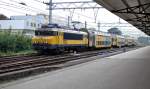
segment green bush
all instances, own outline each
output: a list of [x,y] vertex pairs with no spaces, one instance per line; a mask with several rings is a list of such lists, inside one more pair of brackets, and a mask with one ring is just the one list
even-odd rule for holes
[[32,49],[31,42],[31,38],[26,37],[22,35],[16,34],[10,34],[7,32],[0,32],[0,52],[5,52],[3,53],[12,52],[17,52],[21,51],[30,50]]

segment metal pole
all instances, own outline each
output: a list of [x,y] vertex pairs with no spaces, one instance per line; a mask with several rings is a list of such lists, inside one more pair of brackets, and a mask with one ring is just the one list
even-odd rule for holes
[[68,16],[68,27],[70,27],[70,16]]
[[98,31],[100,31],[100,22],[98,22]]
[[52,22],[52,7],[53,5],[52,0],[50,0],[49,5],[49,24],[53,23]]
[[87,29],[87,22],[85,20],[85,29]]

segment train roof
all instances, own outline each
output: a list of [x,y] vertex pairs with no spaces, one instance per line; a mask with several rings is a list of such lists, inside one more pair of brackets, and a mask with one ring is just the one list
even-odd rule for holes
[[44,31],[57,31],[69,33],[82,34],[88,35],[87,34],[87,32],[79,31],[70,29],[58,28],[40,28],[37,30]]
[[54,24],[43,25],[42,28],[37,29],[43,31],[44,31],[48,30],[46,31],[57,31],[70,33],[83,34],[85,34],[86,36],[87,32],[82,31],[78,29],[73,29],[65,26],[61,26],[59,25],[54,23]]
[[120,35],[115,35],[120,38],[126,38],[124,36]]
[[107,36],[111,36],[111,34],[107,32],[99,31],[93,28],[91,28],[86,30],[90,33],[92,33],[96,35],[102,35]]
[[111,36],[111,34],[107,33],[108,32],[96,31],[95,34],[98,35]]

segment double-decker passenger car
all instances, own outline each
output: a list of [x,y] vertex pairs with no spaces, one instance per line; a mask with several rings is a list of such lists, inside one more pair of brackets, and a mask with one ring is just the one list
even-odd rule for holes
[[113,46],[112,45],[112,39],[110,34],[99,32],[97,32],[95,36],[95,43],[96,41],[95,47],[98,48],[105,48]]
[[120,47],[126,46],[124,45],[126,44],[125,40],[126,42],[125,37],[119,35],[115,36],[117,37],[117,45],[115,46]]

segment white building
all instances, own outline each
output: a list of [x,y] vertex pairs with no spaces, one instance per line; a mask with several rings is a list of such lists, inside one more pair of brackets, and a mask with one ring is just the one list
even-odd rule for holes
[[34,31],[38,28],[39,28],[43,25],[41,24],[47,24],[48,22],[48,16],[42,15],[30,16],[32,15],[28,15],[24,16],[12,16],[11,15],[10,20],[0,20],[0,30],[8,30],[8,29],[12,31],[10,32],[20,32],[26,35],[34,35]]
[[25,20],[0,20],[0,29],[25,29]]

